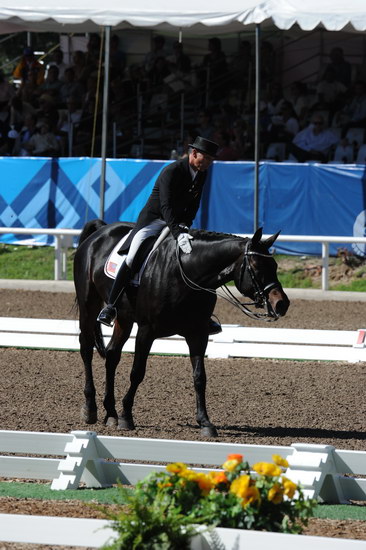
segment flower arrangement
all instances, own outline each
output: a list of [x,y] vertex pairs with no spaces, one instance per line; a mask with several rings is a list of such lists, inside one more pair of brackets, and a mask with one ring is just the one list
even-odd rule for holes
[[259,462],[250,467],[241,454],[230,454],[222,466],[222,470],[205,473],[194,471],[182,463],[169,464],[164,472],[151,474],[137,484],[134,493],[128,496],[128,510],[114,516],[114,529],[118,531],[119,537],[115,544],[108,547],[120,550],[189,549],[189,542],[192,536],[197,533],[197,525],[204,524],[210,527],[222,527],[259,530],[296,534],[301,533],[313,511],[315,501],[304,497],[301,487],[285,477],[284,472],[288,465],[287,461],[278,455],[272,455],[273,463]]

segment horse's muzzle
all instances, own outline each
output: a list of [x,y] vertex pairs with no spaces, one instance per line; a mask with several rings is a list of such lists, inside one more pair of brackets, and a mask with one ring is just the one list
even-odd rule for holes
[[288,298],[286,294],[281,287],[276,287],[271,289],[268,295],[268,300],[273,310],[277,316],[281,317],[285,315],[288,309],[290,304],[290,300]]

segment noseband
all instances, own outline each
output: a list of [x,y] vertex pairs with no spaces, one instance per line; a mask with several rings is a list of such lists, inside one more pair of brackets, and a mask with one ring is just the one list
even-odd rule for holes
[[[267,321],[275,321],[280,317],[272,307],[268,299],[269,292],[274,288],[278,286],[278,282],[272,282],[262,288],[253,268],[250,261],[250,256],[272,257],[272,254],[265,254],[249,250],[249,240],[245,246],[242,263],[240,268],[239,281],[239,288],[241,288],[245,273],[248,272],[254,289],[254,301],[246,303],[240,302],[227,286],[226,284],[222,285],[223,294],[218,294],[216,289],[204,288],[199,285],[187,277],[183,270],[179,252],[179,246],[177,243],[176,253],[178,264],[183,281],[193,290],[202,290],[218,295],[242,311],[246,315],[252,318]],[[247,306],[253,306],[264,309],[264,313],[257,313],[250,310]]]

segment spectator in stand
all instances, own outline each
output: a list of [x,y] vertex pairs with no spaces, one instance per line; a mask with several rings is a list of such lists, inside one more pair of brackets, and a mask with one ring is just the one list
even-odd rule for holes
[[169,76],[171,73],[167,59],[164,57],[157,57],[154,62],[153,67],[147,74],[149,81],[149,86],[153,93],[162,93],[168,91],[168,87],[165,82],[165,78]]
[[100,140],[102,125],[101,111],[99,108],[96,114],[96,101],[95,97],[91,97],[83,106],[82,113],[74,141],[74,155],[79,156],[95,156],[96,151],[100,151]]
[[155,63],[158,58],[163,58],[164,60],[167,56],[167,52],[165,48],[165,38],[160,35],[155,35],[152,40],[152,47],[151,51],[146,54],[143,66],[147,74],[153,70]]
[[345,60],[344,55],[343,49],[340,47],[334,47],[330,53],[330,62],[327,66],[327,68],[332,68],[335,73],[335,79],[343,84],[347,88],[349,88],[351,84],[352,68],[350,63]]
[[8,101],[5,101],[0,104],[0,155],[9,155],[13,146],[13,139],[9,139],[8,135],[11,129],[10,122],[10,109]]
[[290,88],[290,93],[288,99],[292,104],[295,111],[301,128],[303,128],[307,123],[309,112],[309,101],[307,88],[306,84],[299,81],[295,81]]
[[334,121],[335,125],[342,128],[342,136],[344,138],[349,128],[353,127],[362,128],[366,128],[366,82],[359,80],[354,85],[352,88],[352,92],[349,100],[342,110],[335,114]]
[[204,85],[207,81],[207,74],[208,72],[209,95],[210,101],[213,103],[219,103],[225,96],[227,89],[226,76],[227,78],[227,62],[225,53],[222,50],[221,40],[217,37],[213,37],[208,40],[208,45],[209,53],[204,57],[202,66],[203,70],[201,74],[201,81]]
[[52,54],[52,58],[50,62],[48,64],[46,68],[45,78],[47,78],[48,74],[48,72],[51,66],[56,66],[58,69],[58,77],[62,82],[64,79],[64,74],[67,67],[66,63],[64,63],[63,58],[63,54],[62,50],[58,48],[58,49],[54,50]]
[[60,103],[60,92],[62,85],[62,83],[59,78],[59,68],[55,65],[51,65],[48,70],[48,74],[44,81],[38,88],[38,93],[40,97],[42,94],[46,94],[51,95],[57,105]]
[[211,114],[209,110],[201,110],[198,115],[198,126],[194,129],[193,134],[202,136],[206,139],[212,140],[214,132],[215,132],[215,128],[212,122]]
[[238,160],[238,153],[236,149],[231,145],[231,137],[228,131],[219,130],[215,132],[214,136],[215,142],[219,145],[218,150],[216,156],[216,160],[223,161],[234,161]]
[[37,125],[37,117],[33,114],[28,114],[25,118],[23,126],[18,134],[17,139],[16,137],[12,154],[16,156],[28,156],[30,152],[26,149],[25,145],[38,130]]
[[32,71],[29,73],[29,77],[27,81],[21,85],[17,93],[22,100],[22,101],[27,103],[33,106],[34,108],[38,108],[39,104],[39,90],[37,82],[37,71]]
[[340,81],[336,79],[336,72],[333,67],[330,66],[325,70],[323,78],[316,87],[317,98],[317,102],[313,108],[320,110],[329,110],[331,115],[330,120],[336,111],[339,110],[344,103],[344,97],[347,91],[347,87]]
[[289,143],[299,132],[300,128],[296,113],[291,102],[284,101],[280,113],[272,116],[272,119],[268,129],[268,141],[273,142],[280,142]]
[[324,117],[320,114],[314,113],[310,124],[296,135],[289,147],[290,154],[291,154],[300,162],[305,162],[309,160],[314,160],[322,162],[326,162],[328,159],[329,152],[332,146],[334,146],[339,142],[340,138],[334,133],[332,129],[327,128],[325,124]]
[[75,76],[75,80],[81,84],[85,89],[88,76],[87,72],[86,59],[86,53],[80,50],[76,50],[72,56],[72,62],[71,66],[74,71]]
[[28,116],[35,114],[36,110],[30,103],[23,101],[22,96],[17,95],[12,98],[10,105],[10,126],[18,132],[22,129]]
[[16,92],[14,86],[9,83],[9,82],[2,71],[0,69],[0,103],[7,102],[9,102],[14,96]]
[[32,72],[36,80],[36,84],[39,85],[43,83],[44,79],[44,69],[43,65],[36,60],[32,47],[26,47],[23,51],[23,55],[20,61],[16,67],[13,72],[13,77],[21,80],[21,86],[28,81],[30,72]]
[[109,59],[110,63],[110,76],[111,80],[118,77],[123,77],[125,72],[126,64],[126,56],[120,47],[119,42],[119,37],[114,34],[110,40],[110,55]]
[[238,117],[233,123],[232,128],[231,145],[236,152],[238,160],[244,160],[253,158],[253,153],[252,144],[248,140],[248,133],[247,129],[246,124],[242,118]]
[[69,150],[69,139],[72,134],[72,136],[76,135],[78,129],[82,114],[81,103],[77,97],[70,96],[67,100],[66,105],[66,109],[59,110],[58,130],[57,134],[60,138],[62,145],[62,149],[66,155],[71,155],[72,151]]
[[81,82],[77,81],[75,77],[75,72],[73,67],[69,67],[65,70],[64,77],[64,82],[61,87],[59,95],[60,97],[60,102],[62,106],[66,106],[68,98],[71,96],[76,99],[81,103],[83,99],[85,93],[85,89]]
[[249,85],[253,86],[254,82],[255,67],[253,62],[251,50],[251,43],[246,40],[242,40],[239,45],[238,52],[232,57],[228,67],[230,86],[233,88],[240,89],[241,93],[245,96],[248,90]]
[[269,116],[280,115],[283,106],[286,102],[281,84],[276,82],[277,83],[273,83],[266,95],[267,96],[265,100],[267,108],[267,112]]
[[39,108],[36,113],[37,117],[39,121],[48,122],[49,128],[51,132],[56,132],[58,124],[59,115],[57,107],[55,100],[51,95],[47,94],[42,94],[39,99]]
[[173,44],[173,54],[167,57],[167,61],[168,61],[171,72],[179,76],[181,76],[189,74],[191,70],[191,60],[189,56],[184,53],[183,43],[176,40]]
[[28,142],[24,143],[24,147],[28,153],[32,156],[46,156],[55,157],[59,156],[60,152],[60,145],[56,135],[51,129],[48,121],[44,120],[39,122],[38,131],[34,133],[30,138]]

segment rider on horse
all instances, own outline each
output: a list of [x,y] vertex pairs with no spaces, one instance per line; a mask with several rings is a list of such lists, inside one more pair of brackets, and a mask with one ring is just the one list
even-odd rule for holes
[[[189,146],[189,156],[166,166],[159,175],[149,198],[141,212],[134,228],[121,250],[128,249],[127,258],[120,268],[112,287],[109,297],[108,303],[99,314],[98,321],[106,326],[113,326],[117,313],[115,306],[125,287],[130,281],[133,274],[140,268],[141,263],[137,253],[144,241],[148,238],[159,234],[164,227],[168,226],[183,253],[189,254],[193,250],[190,241],[193,237],[188,232],[199,207],[206,176],[206,172],[215,158],[218,148],[216,143],[199,136]],[[209,334],[221,333],[221,326],[211,319],[209,325]]]

